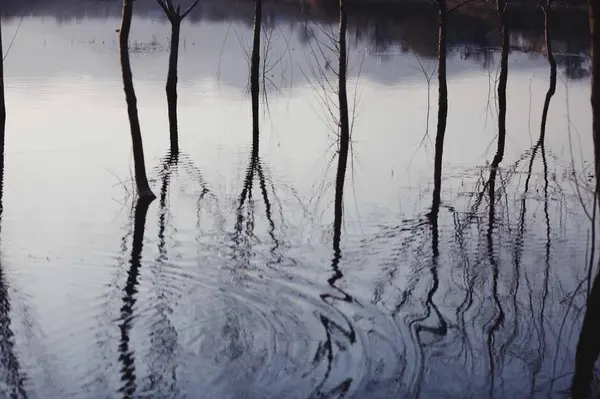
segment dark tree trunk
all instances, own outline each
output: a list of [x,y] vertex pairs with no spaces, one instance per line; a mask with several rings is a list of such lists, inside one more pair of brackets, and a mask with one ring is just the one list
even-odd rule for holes
[[498,96],[499,115],[498,122],[498,141],[497,150],[491,166],[495,168],[499,166],[503,159],[505,149],[506,137],[506,117],[507,103],[506,94],[508,74],[508,59],[510,42],[509,35],[509,29],[507,25],[507,20],[504,0],[497,0],[496,6],[501,25],[501,65],[500,74],[497,92]]
[[339,5],[340,18],[339,33],[339,66],[338,70],[339,80],[338,94],[339,104],[339,127],[340,131],[339,140],[339,153],[335,192],[334,211],[334,250],[340,252],[341,229],[343,216],[343,194],[350,140],[348,108],[347,91],[346,85],[347,55],[346,35],[347,19],[345,4],[345,0],[340,0]]
[[546,94],[542,116],[541,127],[541,133],[539,141],[543,142],[545,138],[546,125],[550,102],[556,91],[557,71],[557,64],[553,54],[550,33],[550,19],[552,15],[550,6],[543,7],[545,26],[545,35],[547,58],[550,68],[550,85]]
[[251,78],[250,76],[251,90],[252,112],[253,129],[252,158],[258,158],[259,142],[259,97],[260,93],[259,84],[260,54],[260,44],[262,15],[262,0],[255,0],[255,13],[254,22],[253,45],[251,59]]
[[180,38],[181,19],[178,17],[171,18],[171,43],[168,74],[166,86],[166,91],[168,106],[168,110],[170,133],[170,141],[171,153],[176,155],[179,151],[178,136],[177,98],[178,70],[178,61]]
[[600,165],[600,76],[600,2],[597,0],[588,0],[589,6],[589,17],[591,37],[592,68],[591,87],[591,101],[593,116],[593,134],[596,174],[597,182],[600,182],[600,173],[598,173]]
[[600,351],[600,274],[598,274],[594,281],[590,295],[587,301],[587,307],[576,351],[575,370],[572,382],[572,399],[586,399],[590,397],[591,389],[591,383],[593,378],[594,366],[598,358]]
[[142,138],[137,106],[137,101],[135,93],[129,55],[129,50],[128,43],[133,11],[133,0],[123,0],[122,21],[120,32],[120,56],[123,82],[128,111],[132,141],[136,184],[139,197],[155,198],[149,186],[146,174]]
[[[587,306],[576,352],[575,371],[572,382],[572,399],[586,399],[590,397],[594,366],[600,353],[600,273],[596,275],[587,303]],[[596,0],[588,0],[590,29],[591,34],[592,60],[591,95],[591,101],[593,117],[593,135],[596,174],[596,195],[600,196],[599,188],[600,177],[598,172],[600,164],[600,106],[599,102],[600,98],[600,19],[600,3]]]
[[3,67],[4,55],[2,41],[2,9],[0,5],[0,216],[2,213],[3,208],[1,200],[3,192],[4,159],[5,141],[6,108],[5,101],[4,74],[4,65]]
[[438,9],[439,13],[438,26],[438,82],[439,87],[438,108],[438,117],[435,147],[434,174],[434,186],[432,210],[432,216],[436,218],[441,199],[441,181],[444,143],[446,128],[448,108],[447,75],[446,77],[447,47],[446,35],[447,23],[447,9],[446,0],[438,0]]

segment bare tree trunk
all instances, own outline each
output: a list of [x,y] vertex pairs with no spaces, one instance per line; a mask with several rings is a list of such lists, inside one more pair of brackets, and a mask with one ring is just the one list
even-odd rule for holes
[[255,0],[255,13],[254,22],[253,45],[251,60],[251,75],[250,79],[251,87],[252,112],[253,128],[253,153],[252,158],[258,158],[259,142],[259,93],[260,95],[259,82],[260,56],[260,44],[262,15],[262,0]]
[[[447,74],[446,70],[447,56],[447,43],[446,39],[447,19],[447,9],[446,0],[438,0],[438,9],[439,13],[438,26],[438,82],[439,87],[438,106],[438,117],[435,147],[434,174],[434,188],[432,210],[432,216],[437,216],[441,199],[441,181],[444,143],[446,128],[448,108]],[[434,211],[437,214],[433,215]]]
[[339,62],[338,75],[339,79],[338,94],[340,118],[339,120],[340,136],[339,153],[336,183],[334,210],[334,250],[339,252],[339,248],[341,236],[341,228],[343,216],[343,194],[350,140],[347,92],[346,84],[347,76],[347,48],[346,39],[347,15],[345,5],[345,0],[339,0],[340,21],[339,26]]
[[170,132],[170,145],[172,154],[176,154],[179,152],[178,135],[177,99],[178,69],[178,62],[180,35],[181,19],[178,17],[171,19],[171,43],[168,74],[166,86],[166,92],[168,105],[168,109]]
[[0,142],[3,150],[4,146],[4,141],[6,114],[5,96],[4,79],[4,68],[3,63],[4,59],[4,55],[2,43],[2,29],[1,14],[0,16]]
[[122,21],[120,32],[120,54],[123,82],[128,111],[132,141],[136,184],[139,197],[155,198],[149,186],[146,174],[141,131],[138,114],[137,105],[137,101],[133,84],[133,80],[130,62],[128,43],[133,11],[133,4],[134,0],[123,0]]
[[[572,399],[587,399],[591,393],[591,384],[593,377],[594,366],[600,353],[600,323],[598,319],[600,312],[600,272],[595,278],[588,300],[585,314],[576,351],[575,370],[571,387]],[[598,189],[600,180],[599,172],[600,160],[600,66],[600,19],[600,3],[596,0],[588,0],[592,52],[591,100],[593,119],[593,135],[596,176],[596,195],[600,196]]]
[[[4,165],[5,135],[6,113],[5,97],[4,78],[4,65],[3,67],[4,55],[2,41],[2,13],[0,12],[0,214],[1,216],[3,208],[1,200],[3,192],[3,185]],[[0,5],[0,11],[2,10]]]
[[588,0],[589,10],[589,17],[591,37],[592,68],[591,87],[591,101],[593,116],[593,134],[596,176],[597,182],[600,182],[600,173],[598,173],[600,165],[600,77],[600,18],[600,3],[596,0]]
[[501,23],[501,34],[502,38],[501,53],[501,68],[497,92],[498,96],[499,115],[498,122],[498,140],[497,151],[492,163],[493,168],[497,168],[503,159],[505,149],[506,137],[506,118],[507,100],[506,95],[508,72],[508,60],[510,41],[505,8],[506,6],[503,0],[497,0],[496,6],[498,15]]
[[546,94],[542,116],[541,127],[541,133],[539,141],[543,142],[545,135],[547,119],[550,102],[556,91],[557,71],[557,64],[552,49],[550,33],[550,29],[551,7],[548,5],[544,7],[543,6],[545,26],[545,35],[547,58],[550,68],[550,86]]

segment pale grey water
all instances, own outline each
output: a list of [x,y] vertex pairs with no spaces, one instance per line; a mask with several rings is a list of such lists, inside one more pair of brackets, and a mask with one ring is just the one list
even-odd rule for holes
[[[3,306],[2,353],[0,392],[6,397],[57,398],[111,398],[115,397],[192,398],[425,397],[564,397],[570,382],[585,296],[582,291],[569,301],[587,271],[592,229],[581,203],[590,209],[591,122],[588,79],[569,80],[560,68],[557,91],[551,103],[544,152],[546,176],[540,150],[536,154],[526,194],[524,187],[550,76],[545,55],[514,51],[510,54],[506,156],[499,171],[491,245],[487,238],[489,203],[487,197],[473,210],[495,150],[497,112],[493,95],[499,57],[494,55],[489,68],[453,53],[449,61],[449,109],[439,230],[439,258],[433,262],[431,228],[424,218],[431,206],[437,91],[435,73],[429,86],[420,66],[434,74],[435,61],[391,47],[383,57],[366,42],[351,41],[349,89],[354,118],[351,159],[345,193],[340,269],[343,276],[334,282],[332,235],[336,148],[335,125],[323,100],[323,93],[309,65],[320,62],[285,21],[275,26],[268,60],[276,60],[266,98],[261,96],[260,157],[266,181],[256,178],[240,224],[238,206],[251,151],[252,132],[247,59],[252,27],[238,22],[184,23],[179,85],[180,161],[171,176],[165,201],[153,201],[146,217],[138,279],[132,288],[132,244],[134,225],[131,147],[116,44],[117,17],[57,22],[52,16],[25,17],[5,62],[8,111],[0,256],[8,306]],[[135,17],[131,40],[146,43],[132,59],[148,169],[155,194],[163,188],[162,162],[168,154],[168,124],[164,94],[169,30],[163,20]],[[20,22],[17,18],[4,22],[5,50]],[[127,323],[127,350],[123,353],[123,323]],[[122,309],[135,298],[130,317]]]

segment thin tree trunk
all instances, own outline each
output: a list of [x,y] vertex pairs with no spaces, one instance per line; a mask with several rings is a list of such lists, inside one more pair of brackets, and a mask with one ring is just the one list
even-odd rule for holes
[[251,86],[252,113],[253,129],[252,158],[258,158],[259,142],[259,93],[260,95],[259,82],[260,56],[260,44],[262,15],[262,0],[255,0],[254,32],[253,35],[253,46],[251,58],[251,76],[250,80]]
[[492,165],[493,168],[497,168],[503,159],[505,149],[506,137],[506,118],[507,100],[506,95],[508,72],[508,60],[510,40],[505,8],[505,4],[503,0],[498,0],[496,5],[501,24],[501,34],[502,38],[501,53],[501,68],[497,92],[498,96],[499,115],[498,122],[498,140],[497,151],[493,160]]
[[4,55],[2,43],[2,28],[1,15],[0,17],[0,142],[3,150],[4,146],[4,139],[6,115],[5,95],[4,80],[4,67],[3,63],[4,59]]
[[593,135],[596,175],[597,182],[600,182],[600,173],[597,172],[600,170],[600,58],[600,4],[598,0],[588,0],[589,10],[589,18],[591,37],[592,68],[591,87],[591,101],[593,116]]
[[155,198],[149,186],[146,174],[141,131],[138,114],[137,105],[137,101],[133,84],[133,80],[130,62],[128,43],[133,11],[133,0],[123,0],[122,21],[120,32],[120,54],[123,82],[127,105],[133,149],[135,176],[137,190],[140,197]]
[[169,60],[169,66],[166,87],[166,91],[168,106],[168,111],[170,131],[170,139],[171,153],[176,155],[179,151],[178,136],[177,98],[178,70],[178,61],[180,38],[181,19],[174,17],[171,21],[171,46]]
[[0,12],[0,216],[2,213],[3,208],[1,200],[3,192],[4,159],[5,141],[6,108],[5,101],[4,74],[4,65],[3,67],[4,55],[2,41],[2,16]]
[[550,85],[546,94],[542,116],[540,137],[538,143],[543,143],[545,136],[547,120],[550,102],[556,91],[557,71],[557,64],[552,51],[550,32],[550,26],[551,10],[550,6],[543,7],[545,24],[545,35],[547,58],[550,68]]
[[439,21],[438,34],[438,79],[439,83],[438,112],[438,117],[435,147],[434,174],[434,188],[432,209],[432,213],[436,211],[436,219],[441,199],[441,181],[444,143],[446,128],[448,108],[447,75],[446,69],[447,55],[446,28],[447,30],[447,9],[446,0],[438,0]]
[[339,5],[340,16],[339,37],[339,83],[338,92],[340,119],[340,137],[338,165],[337,171],[336,184],[334,208],[334,250],[340,252],[341,227],[343,216],[343,194],[350,140],[348,109],[346,82],[347,57],[346,38],[347,16],[345,6],[345,0],[340,0]]

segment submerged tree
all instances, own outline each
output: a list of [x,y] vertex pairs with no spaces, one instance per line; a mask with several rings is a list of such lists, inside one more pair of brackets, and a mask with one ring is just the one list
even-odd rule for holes
[[178,61],[181,23],[186,16],[197,6],[200,0],[194,0],[192,4],[182,13],[180,11],[180,5],[174,6],[172,0],[156,0],[171,23],[171,40],[168,71],[166,86],[166,91],[168,107],[171,152],[176,154],[179,150],[178,143],[177,97],[178,69]]
[[129,54],[129,35],[131,27],[134,0],[123,0],[122,21],[119,38],[120,48],[120,56],[123,82],[127,105],[133,149],[135,177],[138,194],[141,198],[149,198],[154,199],[155,197],[150,188],[146,174],[142,138],[137,106],[137,100],[133,84],[133,79]]

